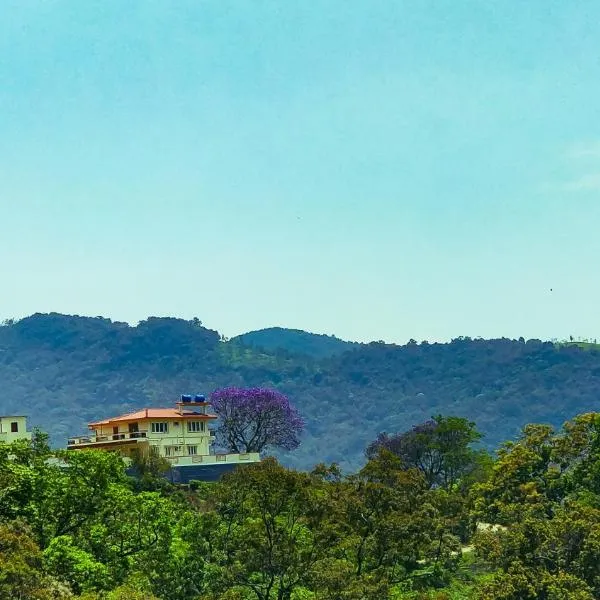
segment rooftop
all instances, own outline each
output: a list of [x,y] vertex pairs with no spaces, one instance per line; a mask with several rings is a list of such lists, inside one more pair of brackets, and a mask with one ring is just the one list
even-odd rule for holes
[[216,419],[216,416],[190,410],[182,410],[170,408],[147,408],[137,411],[95,422],[89,423],[89,427],[108,424],[116,422],[133,421],[144,419],[180,419],[184,418],[211,419]]

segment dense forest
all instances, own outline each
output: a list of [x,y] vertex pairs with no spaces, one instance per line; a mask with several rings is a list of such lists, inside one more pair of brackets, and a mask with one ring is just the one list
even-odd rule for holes
[[336,355],[358,347],[358,343],[345,341],[333,336],[322,334],[315,334],[300,330],[274,327],[250,332],[237,336],[230,341],[239,341],[244,345],[272,352],[282,349],[285,349],[292,353],[309,356],[316,358],[323,358]]
[[[172,318],[150,318],[134,326],[105,319],[49,314],[39,314],[0,326],[0,413],[28,414],[31,423],[50,433],[53,445],[63,446],[67,437],[84,431],[88,421],[147,406],[169,405],[180,393],[207,393],[224,386],[272,386],[287,394],[306,420],[306,431],[299,450],[278,457],[285,465],[309,469],[317,462],[338,462],[344,470],[355,471],[364,464],[364,447],[382,431],[399,432],[438,413],[471,418],[482,433],[484,447],[495,448],[502,440],[514,438],[526,422],[541,422],[559,426],[573,415],[597,409],[600,382],[600,355],[595,346],[559,345],[538,340],[490,340],[461,338],[448,343],[411,342],[403,346],[377,342],[359,345],[339,354],[339,344],[327,336],[301,337],[326,344],[321,351],[297,349],[298,336],[282,332],[280,349],[275,347],[275,331],[269,331],[269,350],[243,343],[243,339],[224,340],[218,332],[204,328],[199,320],[186,321]],[[284,346],[293,339],[292,349]]]
[[310,472],[287,469],[272,458],[240,467],[217,482],[176,486],[161,477],[164,466],[158,457],[139,455],[133,459],[137,477],[130,477],[117,453],[97,451],[51,451],[44,434],[36,432],[32,440],[0,445],[0,600],[312,600],[592,600],[600,595],[600,413],[587,413],[572,419],[559,432],[545,425],[526,425],[516,441],[503,445],[495,458],[474,446],[480,434],[467,419],[440,416],[392,436],[380,436],[367,446],[368,461],[359,472],[343,475],[335,464],[319,464]]

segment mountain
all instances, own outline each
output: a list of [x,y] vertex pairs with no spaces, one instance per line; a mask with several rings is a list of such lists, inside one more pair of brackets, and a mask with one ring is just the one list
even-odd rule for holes
[[268,351],[286,350],[293,354],[300,354],[316,358],[325,358],[340,354],[358,347],[358,343],[345,341],[333,336],[312,333],[301,330],[273,327],[245,333],[234,338],[231,341],[237,341],[247,346]]
[[31,423],[51,432],[53,443],[63,446],[67,437],[85,431],[86,422],[147,406],[169,405],[180,393],[208,393],[220,386],[274,386],[287,394],[306,419],[307,429],[301,448],[280,458],[288,465],[306,469],[318,462],[338,462],[345,468],[355,468],[362,463],[364,447],[381,431],[401,431],[438,413],[472,418],[485,435],[484,442],[490,448],[516,435],[527,422],[547,422],[557,425],[576,414],[599,409],[600,353],[597,348],[584,349],[574,345],[558,345],[537,340],[489,340],[460,338],[446,344],[410,343],[403,346],[380,343],[364,344],[341,354],[320,358],[278,349],[268,351],[245,345],[238,339],[224,342],[218,332],[203,328],[199,321],[151,317],[134,327],[106,319],[50,314],[37,314],[0,327],[0,413],[29,414]]

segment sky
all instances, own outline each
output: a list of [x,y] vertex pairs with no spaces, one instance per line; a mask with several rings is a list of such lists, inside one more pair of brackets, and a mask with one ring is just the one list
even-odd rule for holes
[[0,319],[52,311],[136,322],[149,316],[195,317],[227,336],[270,326],[298,328],[360,341],[448,340],[455,337],[600,338],[600,234],[600,4],[595,0],[187,0],[0,0]]

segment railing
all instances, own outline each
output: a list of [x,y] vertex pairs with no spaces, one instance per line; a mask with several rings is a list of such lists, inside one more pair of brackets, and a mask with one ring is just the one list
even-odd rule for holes
[[179,464],[183,466],[186,464],[207,464],[224,463],[257,462],[261,459],[258,453],[232,453],[230,454],[193,455],[187,456],[183,455],[168,457],[165,458],[172,464]]
[[147,437],[147,431],[139,431],[135,432],[131,432],[102,435],[97,435],[76,437],[68,439],[67,446],[92,445],[92,444],[105,443],[114,441],[135,440]]

